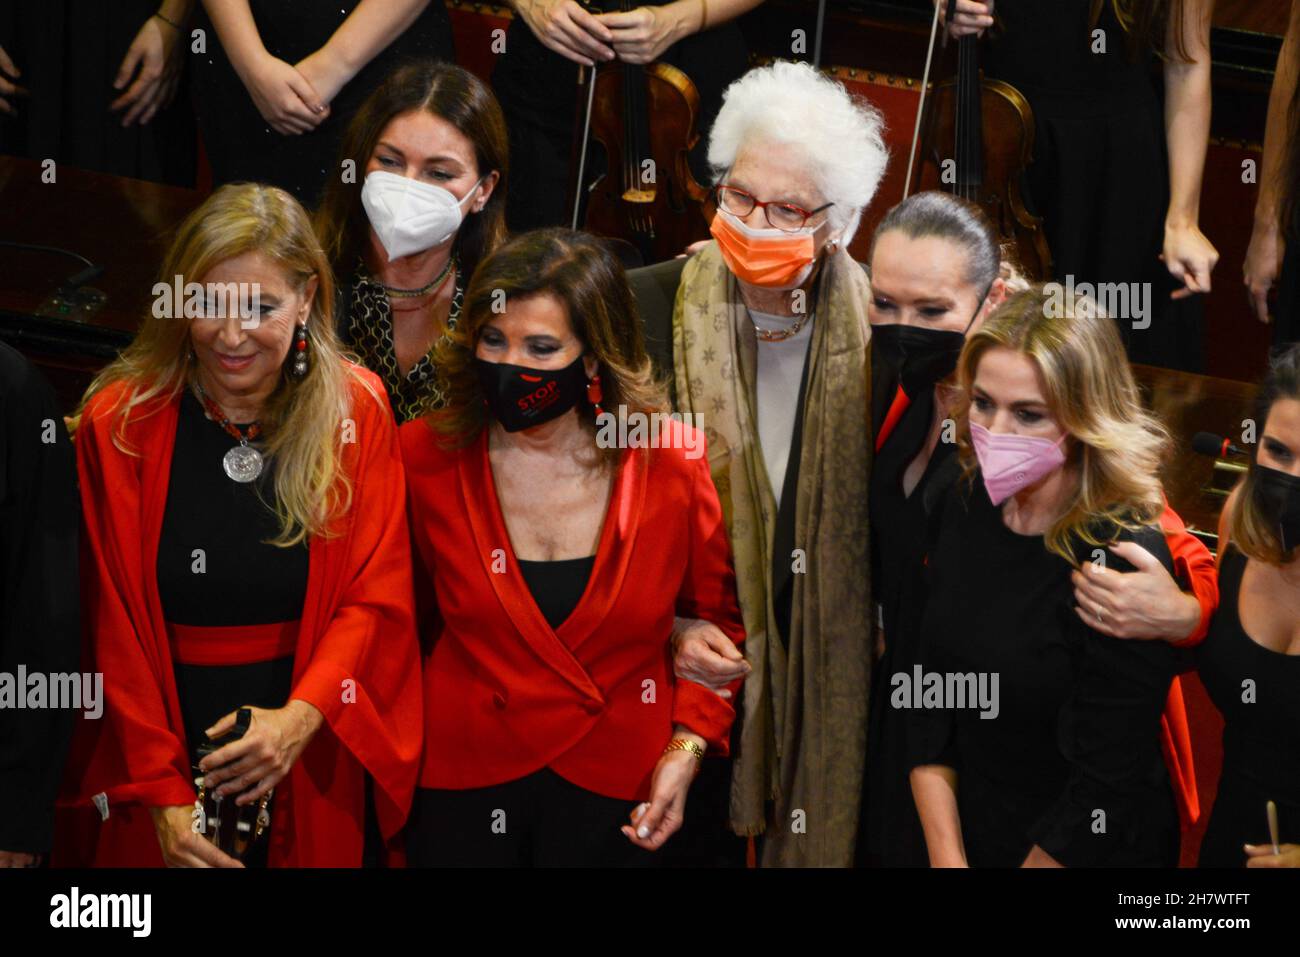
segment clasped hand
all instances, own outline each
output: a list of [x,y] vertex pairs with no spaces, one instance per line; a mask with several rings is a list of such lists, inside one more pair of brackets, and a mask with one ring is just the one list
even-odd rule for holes
[[656,60],[682,34],[678,22],[667,7],[647,6],[613,13],[591,14],[574,0],[517,0],[516,8],[531,31],[543,45],[568,59],[586,66],[592,66],[596,62],[618,59],[630,64],[644,64]]

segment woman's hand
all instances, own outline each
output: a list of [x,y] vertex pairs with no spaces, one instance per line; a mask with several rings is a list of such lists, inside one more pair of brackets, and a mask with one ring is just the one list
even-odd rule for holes
[[597,19],[611,30],[614,51],[620,60],[633,64],[646,64],[654,61],[674,43],[698,29],[699,23],[698,2],[692,0],[697,10],[693,24],[688,23],[681,3],[659,6],[642,6],[629,11],[600,14]]
[[[285,777],[323,722],[323,716],[314,706],[295,698],[282,708],[273,710],[251,708],[252,720],[245,736],[220,748],[203,759],[198,767],[206,773],[205,784],[221,797],[237,794],[236,805],[245,805],[257,801]],[[233,728],[238,712],[231,712],[206,731],[208,737],[215,740]]]
[[1169,297],[1174,300],[1185,298],[1195,293],[1209,293],[1211,286],[1211,273],[1219,258],[1217,250],[1202,233],[1196,224],[1166,224],[1163,250],[1159,257],[1173,277],[1184,284],[1183,288],[1175,290]]
[[159,110],[169,105],[175,96],[180,76],[183,49],[179,31],[155,16],[150,16],[143,23],[126,53],[113,83],[114,90],[123,90],[134,75],[135,79],[109,106],[110,111],[126,110],[120,124],[125,127],[137,122],[142,126],[150,122]]
[[[689,751],[675,750],[663,753],[653,772],[650,788],[650,801],[637,806],[630,814],[631,826],[626,825],[621,828],[622,833],[634,844],[648,850],[658,850],[683,824],[688,790],[697,772],[700,759]],[[703,738],[679,728],[673,738],[686,738],[705,748],[707,744]]]
[[226,854],[195,832],[193,823],[195,809],[193,804],[161,807],[151,807],[150,811],[164,861],[167,867],[244,867],[242,863]]
[[1279,854],[1274,854],[1272,845],[1244,845],[1244,846],[1247,856],[1246,867],[1251,868],[1300,868],[1300,845],[1292,844],[1281,844]]
[[1076,602],[1075,612],[1093,630],[1116,638],[1159,639],[1176,642],[1187,638],[1200,623],[1201,607],[1195,596],[1184,592],[1161,563],[1149,552],[1134,542],[1117,542],[1108,549],[1134,566],[1135,572],[1121,572],[1089,562],[1071,574]]
[[294,67],[302,77],[307,80],[324,104],[329,104],[355,75],[349,66],[326,45],[297,63]]
[[715,625],[705,620],[676,618],[674,623],[673,644],[674,674],[680,679],[692,681],[708,688],[724,699],[732,698],[732,694],[726,686],[748,674],[752,669],[735,643]]
[[597,60],[608,61],[616,57],[612,45],[613,35],[603,23],[573,0],[514,0],[514,6],[538,41],[553,51],[579,64],[590,66]]
[[285,135],[296,135],[312,130],[329,115],[329,108],[309,81],[291,65],[269,54],[263,54],[240,76],[257,109],[274,130]]
[[1243,276],[1252,306],[1259,321],[1266,323],[1270,322],[1268,297],[1279,276],[1284,250],[1284,243],[1276,223],[1262,223],[1257,219],[1253,229],[1243,266]]
[[0,112],[11,115],[16,115],[16,109],[8,100],[14,97],[24,97],[28,95],[28,90],[15,82],[21,74],[16,66],[3,47],[0,47]]
[[[953,38],[971,34],[979,35],[994,24],[993,14],[994,2],[990,0],[983,2],[976,0],[958,0],[952,22],[946,24],[948,32]],[[941,21],[946,21],[948,0],[934,0],[938,6]]]

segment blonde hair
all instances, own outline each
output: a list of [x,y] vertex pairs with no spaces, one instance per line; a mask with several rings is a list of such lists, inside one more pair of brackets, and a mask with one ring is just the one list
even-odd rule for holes
[[1078,565],[1072,548],[1080,542],[1095,546],[1109,544],[1098,535],[1099,529],[1139,528],[1153,523],[1166,507],[1158,470],[1170,438],[1162,424],[1144,408],[1116,326],[1090,298],[1066,294],[1059,284],[1018,293],[1001,304],[967,340],[958,364],[959,381],[963,399],[956,415],[959,452],[964,475],[971,480],[978,465],[969,437],[970,398],[980,360],[991,349],[1003,347],[1032,358],[1042,378],[1047,405],[1058,422],[1075,441],[1065,467],[1077,469],[1079,484],[1065,511],[1044,536],[1048,550]]
[[[259,419],[265,440],[264,454],[273,469],[274,502],[270,504],[280,521],[281,533],[270,543],[287,548],[316,535],[331,536],[330,522],[349,508],[353,489],[342,469],[342,423],[351,411],[351,380],[357,377],[341,353],[333,325],[334,284],[330,268],[304,209],[284,190],[259,184],[227,184],[214,193],[181,224],[162,264],[159,282],[170,285],[178,275],[186,282],[199,281],[217,264],[245,253],[258,252],[284,270],[291,284],[300,292],[314,275],[319,282],[306,326],[308,370],[302,381],[292,381],[284,370]],[[197,367],[192,358],[189,321],[158,317],[151,309],[130,346],[94,379],[76,411],[78,420],[94,396],[115,383],[126,387],[125,398],[119,402],[112,441],[125,454],[139,455],[125,440],[133,409],[159,397],[171,400],[195,382]]]

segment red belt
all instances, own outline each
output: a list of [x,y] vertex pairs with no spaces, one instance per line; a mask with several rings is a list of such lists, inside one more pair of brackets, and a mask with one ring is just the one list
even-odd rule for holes
[[190,665],[222,666],[256,663],[291,656],[295,653],[300,620],[267,624],[217,627],[195,626],[166,623],[175,662]]

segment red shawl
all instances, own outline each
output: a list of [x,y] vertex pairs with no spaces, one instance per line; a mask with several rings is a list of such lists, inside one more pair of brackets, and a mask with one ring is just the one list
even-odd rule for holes
[[[422,731],[422,707],[404,478],[395,426],[378,378],[350,363],[352,442],[344,445],[343,466],[352,483],[352,507],[336,524],[337,538],[314,537],[309,544],[309,575],[294,663],[292,696],[320,709],[326,720],[275,793],[269,863],[273,866],[358,866],[363,858],[365,771],[373,777],[376,813],[384,838],[391,838],[406,822],[418,770]],[[85,648],[92,671],[103,671],[105,708],[101,720],[79,719],[62,802],[83,809],[99,794],[107,795],[108,816],[94,839],[96,865],[162,864],[145,807],[192,804],[196,798],[155,571],[181,396],[152,400],[134,409],[123,438],[139,456],[124,454],[112,441],[128,386],[116,383],[95,396],[85,410],[75,440],[84,516],[82,590]]]

